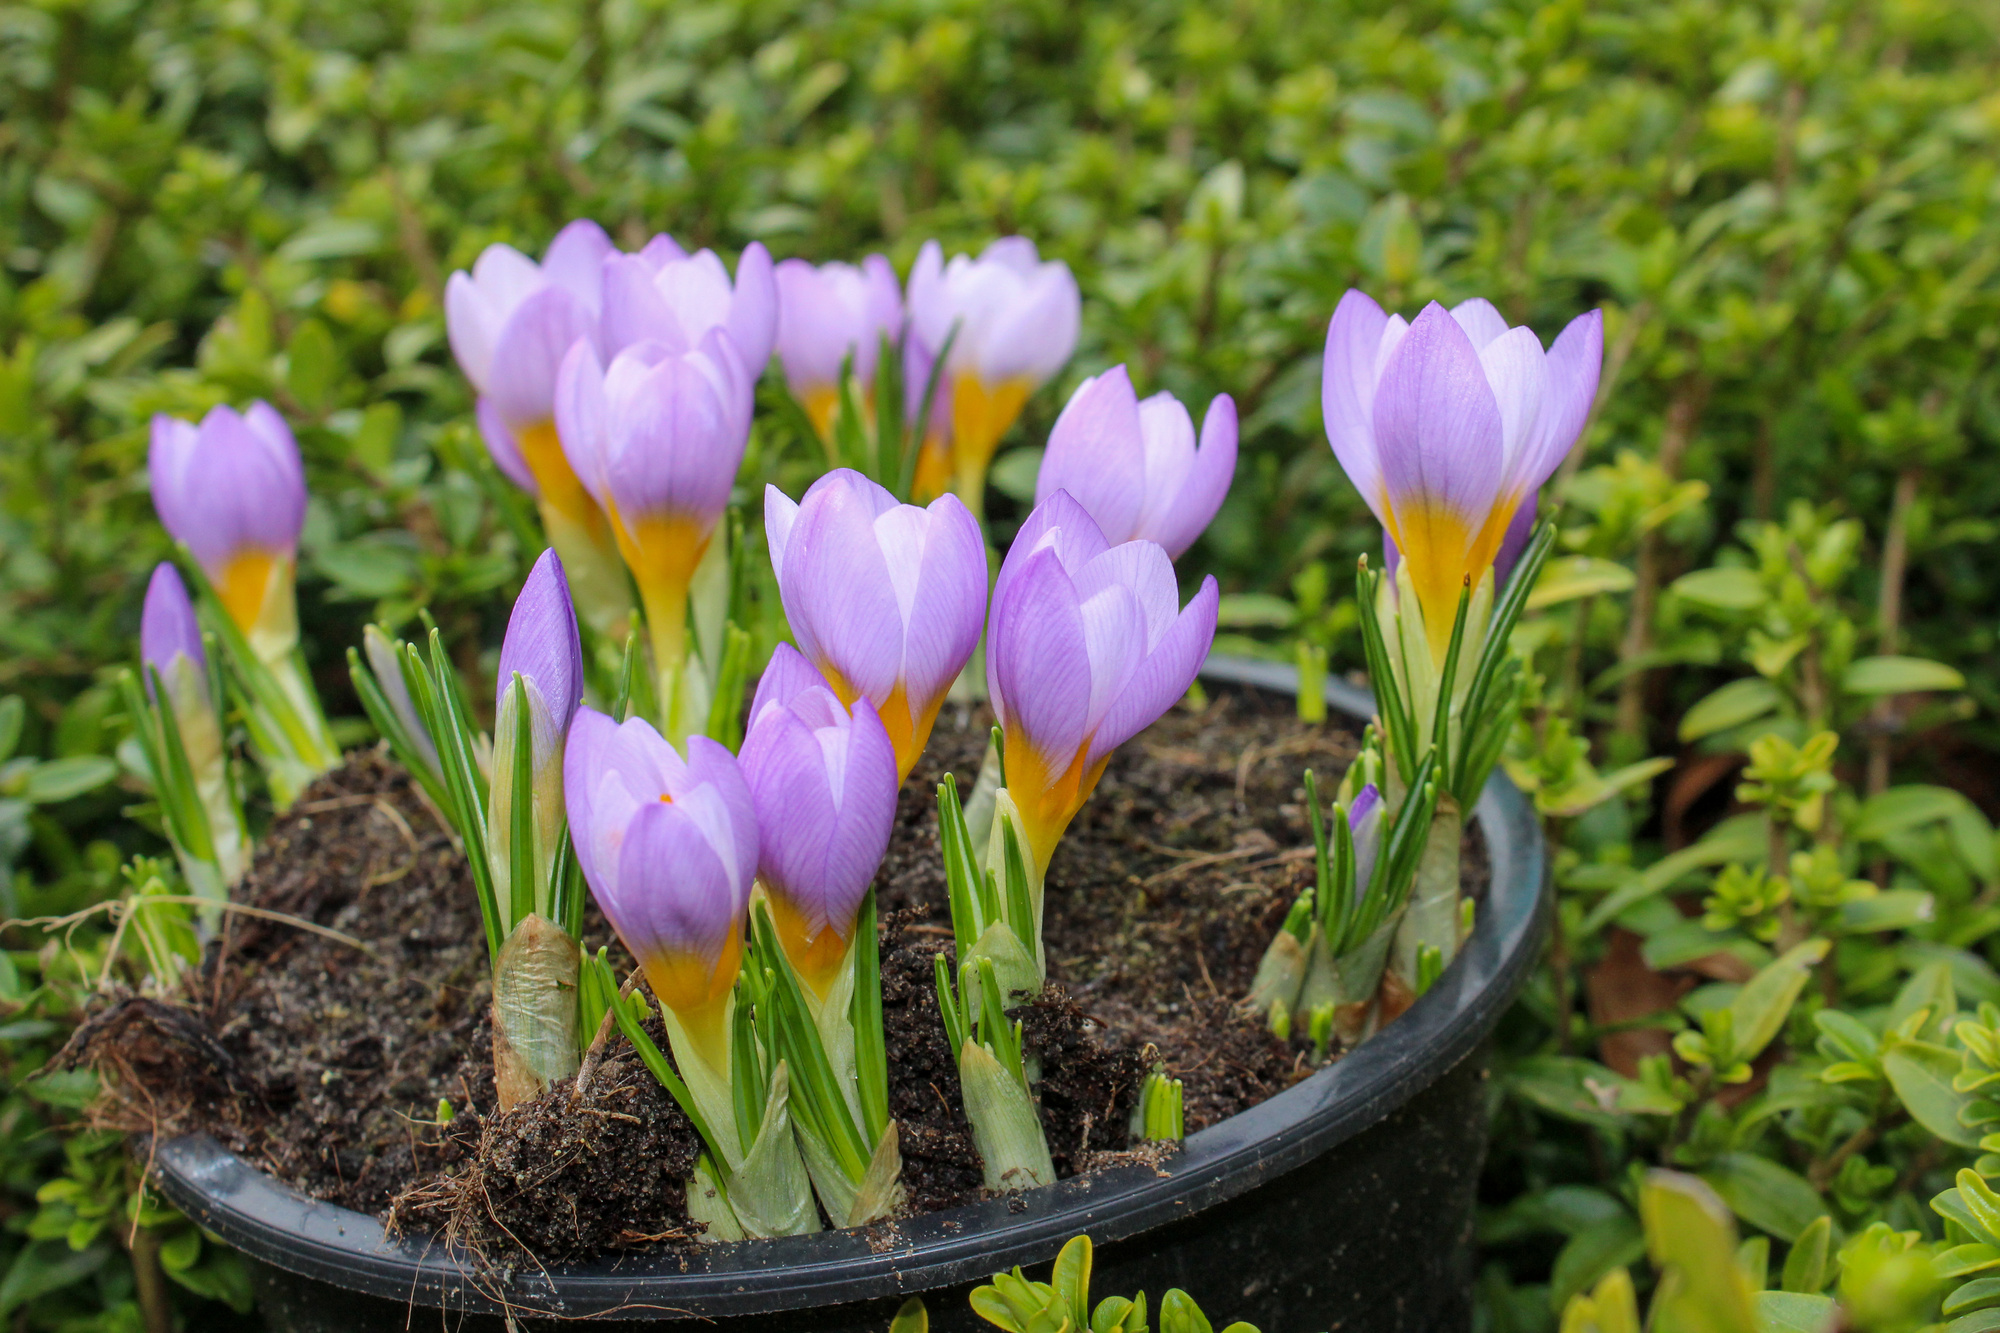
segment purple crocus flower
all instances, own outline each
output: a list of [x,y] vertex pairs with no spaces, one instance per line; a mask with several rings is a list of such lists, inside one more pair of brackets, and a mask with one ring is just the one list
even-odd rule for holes
[[778,308],[776,344],[790,391],[808,414],[821,438],[828,440],[838,398],[841,367],[852,356],[854,373],[864,399],[870,401],[882,337],[898,338],[902,322],[902,301],[897,277],[885,256],[869,255],[860,266],[836,262],[815,266],[801,259],[785,259],[775,267]]
[[762,243],[753,242],[741,253],[734,282],[719,257],[707,248],[689,256],[670,236],[658,235],[636,254],[615,256],[604,265],[603,352],[610,357],[639,342],[656,341],[679,353],[698,348],[712,330],[726,330],[752,380],[762,373],[775,341],[779,301],[770,256]]
[[910,274],[906,304],[916,364],[926,373],[956,328],[937,395],[949,410],[949,435],[927,434],[915,487],[920,496],[935,495],[950,485],[976,511],[980,508],[986,471],[1001,438],[1017,418],[1030,392],[1059,372],[1074,350],[1080,326],[1080,293],[1067,264],[1041,259],[1032,240],[1012,235],[992,242],[977,260],[961,254],[946,262],[937,241],[925,243]]
[[1062,489],[1083,506],[1112,545],[1135,539],[1153,540],[1178,559],[1213,519],[1227,493],[1236,461],[1238,439],[1236,406],[1227,394],[1215,396],[1207,411],[1198,448],[1190,412],[1168,392],[1139,401],[1123,364],[1082,382],[1055,423],[1037,479],[1037,504]]
[[786,615],[798,647],[847,706],[864,697],[874,704],[897,753],[899,775],[906,777],[923,751],[943,698],[976,647],[986,603],[986,555],[977,521],[955,496],[942,496],[925,508],[898,503],[887,490],[853,470],[837,469],[817,480],[797,505],[774,487],[766,487],[766,525],[769,548]]
[[150,694],[153,690],[152,672],[169,683],[170,692],[179,673],[190,670],[206,695],[206,662],[199,625],[191,600],[174,565],[163,561],[156,567],[149,582],[142,610],[140,642],[142,660],[150,670],[145,683]]
[[1367,783],[1348,806],[1347,817],[1352,834],[1355,857],[1355,892],[1357,896],[1365,891],[1372,877],[1379,850],[1383,809],[1380,792],[1375,783]]
[[862,900],[886,851],[894,823],[900,779],[895,750],[872,705],[864,698],[846,706],[796,649],[781,643],[760,680],[739,761],[754,802],[759,834],[759,879],[769,895],[778,939],[801,978],[824,1000],[846,960]]
[[198,426],[163,414],[154,416],[148,465],[156,511],[169,533],[187,547],[206,574],[226,612],[265,657],[283,656],[297,639],[293,570],[308,497],[298,446],[284,420],[267,403],[256,401],[242,414],[225,405],[211,409]]
[[703,736],[689,737],[685,758],[644,719],[632,718],[621,724],[585,705],[572,720],[564,763],[564,788],[573,847],[593,895],[625,945],[643,968],[655,996],[675,1013],[716,1070],[728,1070],[725,1006],[739,969],[744,919],[758,859],[758,834],[752,798],[735,758],[725,747]]
[[1188,690],[1207,654],[1215,631],[1219,593],[1212,576],[1183,610],[1171,562],[1163,548],[1147,540],[1111,545],[1082,506],[1060,490],[1033,511],[1013,543],[996,582],[988,624],[987,673],[990,697],[1005,732],[1006,781],[1040,869],[1044,872],[1060,836],[1099,781],[1112,750],[1156,719]]
[[445,303],[448,338],[461,368],[479,396],[477,414],[488,448],[501,470],[529,493],[556,499],[569,488],[560,474],[564,460],[551,429],[556,378],[564,356],[578,339],[597,342],[604,262],[615,247],[597,223],[582,218],[565,226],[548,246],[540,265],[506,244],[489,245],[480,255],[471,272],[455,271],[446,284]]
[[729,333],[718,327],[707,330],[692,350],[678,350],[659,340],[634,343],[618,353],[606,369],[588,341],[574,345],[560,372],[555,408],[561,440],[575,471],[610,518],[619,549],[639,588],[662,671],[684,661],[687,588],[723,513],[748,440],[755,382]]
[[1366,295],[1350,289],[1331,320],[1324,362],[1323,407],[1327,434],[1338,459],[1401,553],[1419,601],[1434,655],[1443,660],[1460,590],[1467,578],[1476,586],[1493,564],[1519,508],[1554,471],[1582,431],[1595,392],[1602,354],[1602,312],[1591,311],[1572,321],[1546,353],[1530,328],[1511,328],[1488,301],[1470,300],[1449,311],[1433,302],[1412,323],[1386,314]]

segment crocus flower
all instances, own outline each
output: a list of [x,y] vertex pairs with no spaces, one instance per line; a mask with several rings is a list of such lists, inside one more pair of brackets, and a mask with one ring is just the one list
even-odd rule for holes
[[1153,540],[1177,559],[1207,527],[1227,494],[1237,456],[1237,413],[1232,399],[1224,393],[1211,400],[1198,446],[1189,411],[1168,392],[1139,401],[1122,364],[1082,382],[1055,423],[1037,479],[1036,499],[1039,504],[1061,489],[1087,510],[1110,544],[1137,539]]
[[363,631],[363,650],[372,675],[395,716],[416,748],[418,757],[433,775],[442,775],[442,767],[434,740],[414,704],[403,669],[401,646],[372,622]]
[[616,256],[604,265],[603,353],[609,357],[639,342],[658,341],[677,353],[697,349],[712,330],[726,330],[753,382],[769,360],[776,335],[779,300],[770,257],[762,243],[751,242],[740,258],[734,283],[719,257],[706,248],[690,256],[665,234],[654,237],[638,254]]
[[184,680],[207,695],[206,662],[198,620],[182,580],[171,562],[161,562],[151,575],[142,610],[140,643],[142,660],[151,670],[145,683],[150,694],[154,691],[153,672],[165,683],[170,694],[178,694]]
[[285,421],[266,403],[257,400],[242,414],[227,406],[216,406],[196,425],[161,414],[154,417],[148,464],[156,511],[169,533],[187,546],[208,577],[229,617],[244,633],[261,659],[271,663],[289,654],[297,639],[294,569],[307,498],[299,449]]
[[780,643],[759,683],[739,761],[754,803],[759,834],[759,879],[769,896],[778,940],[803,980],[824,1000],[847,957],[862,900],[886,851],[894,823],[900,779],[894,748],[872,705],[864,698],[845,705],[796,649]]
[[902,301],[896,274],[885,257],[870,254],[859,267],[837,262],[815,266],[799,258],[780,261],[775,270],[778,311],[776,345],[790,391],[805,409],[821,439],[827,441],[838,402],[841,368],[849,356],[864,400],[870,400],[882,337],[897,338],[902,321]]
[[[497,885],[510,884],[514,802],[522,795],[514,790],[514,758],[520,728],[527,726],[531,758],[534,859],[535,910],[546,913],[553,866],[564,815],[563,761],[566,732],[582,697],[583,671],[579,632],[561,561],[553,549],[538,558],[513,608],[499,659],[492,781],[487,840]],[[527,716],[522,717],[515,688],[518,678]]]
[[1412,323],[1386,314],[1366,295],[1350,289],[1331,320],[1324,362],[1323,405],[1326,430],[1338,459],[1397,547],[1418,597],[1434,656],[1441,661],[1448,645],[1460,589],[1468,579],[1476,587],[1493,564],[1517,511],[1558,466],[1580,434],[1597,386],[1602,350],[1602,312],[1591,311],[1572,321],[1546,354],[1531,329],[1509,326],[1489,302],[1470,300],[1449,311],[1433,302]]
[[[183,582],[171,563],[161,562],[150,579],[142,613],[140,643],[147,690],[159,707],[171,712],[202,811],[213,869],[191,862],[192,848],[175,845],[190,883],[200,893],[221,898],[244,870],[249,856],[241,816],[229,784],[216,699],[212,695],[198,620]],[[163,801],[175,798],[162,779],[160,786]]]
[[602,510],[579,483],[559,442],[553,418],[554,387],[563,358],[578,339],[598,344],[604,263],[616,250],[600,226],[584,218],[561,229],[538,264],[506,244],[487,246],[469,274],[455,271],[447,283],[445,300],[448,336],[459,365],[478,394],[476,417],[491,455],[502,472],[536,498],[548,534],[576,579],[587,618],[602,632],[610,633],[631,609],[609,527]]
[[766,487],[766,527],[772,562],[788,621],[798,647],[847,706],[864,697],[875,706],[896,751],[899,775],[906,778],[924,749],[941,703],[978,642],[986,595],[986,555],[977,520],[955,496],[942,496],[925,508],[898,503],[887,490],[853,470],[836,469],[817,480],[797,505],[774,487]]
[[1015,539],[996,582],[988,624],[987,677],[992,703],[1004,729],[1006,780],[1039,870],[1044,872],[1064,829],[1094,789],[1114,748],[1153,722],[1187,691],[1206,656],[1216,628],[1218,587],[1210,576],[1183,610],[1171,562],[1163,548],[1147,540],[1111,545],[1082,506],[1060,490],[1034,510]]
[[606,369],[588,341],[577,343],[563,363],[555,399],[561,438],[578,475],[610,517],[620,553],[633,575],[645,606],[658,666],[664,674],[684,661],[688,586],[727,503],[749,436],[754,380],[729,333],[712,327],[692,350],[679,351],[659,340],[634,343],[617,354]]
[[911,339],[921,346],[917,357],[925,371],[955,330],[938,393],[949,406],[950,436],[927,435],[916,484],[919,495],[939,494],[950,483],[977,513],[983,493],[985,473],[1000,439],[1017,418],[1030,393],[1060,370],[1074,349],[1080,325],[1080,294],[1068,267],[1059,261],[1042,262],[1032,241],[1019,236],[996,239],[977,260],[959,254],[946,263],[936,241],[925,243],[911,273],[907,295]]
[[645,720],[633,717],[621,724],[585,705],[571,722],[564,762],[564,790],[574,850],[598,905],[644,970],[655,997],[672,1011],[715,1071],[728,1070],[726,1004],[739,969],[746,908],[758,860],[758,836],[752,799],[733,754],[707,737],[689,737],[685,758]]

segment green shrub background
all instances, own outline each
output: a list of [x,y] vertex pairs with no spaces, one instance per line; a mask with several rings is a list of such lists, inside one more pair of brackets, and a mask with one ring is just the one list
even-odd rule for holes
[[[1320,433],[1319,354],[1333,303],[1352,284],[1403,310],[1482,294],[1547,337],[1591,305],[1607,311],[1606,393],[1573,463],[1557,481],[1566,547],[1603,586],[1538,620],[1543,712],[1604,767],[1665,755],[1681,767],[1574,816],[1553,811],[1567,905],[1605,887],[1577,868],[1644,865],[1700,829],[1700,813],[1665,809],[1697,753],[1676,736],[1685,709],[1747,670],[1780,681],[1783,704],[1760,727],[1799,739],[1815,720],[1843,732],[1839,775],[1864,797],[1868,754],[1897,779],[1953,786],[1994,812],[2000,586],[2000,11],[1974,0],[1616,0],[1602,4],[949,0],[534,5],[47,0],[0,7],[0,690],[25,702],[17,760],[0,770],[0,918],[72,912],[121,889],[120,863],[161,845],[119,812],[139,797],[108,765],[123,729],[108,672],[132,659],[144,576],[167,552],[143,474],[149,415],[268,397],[297,425],[314,495],[301,561],[304,636],[335,715],[355,714],[340,656],[370,618],[404,622],[426,605],[468,657],[494,645],[507,600],[539,546],[532,515],[486,462],[443,331],[442,281],[496,240],[536,252],[567,219],[593,216],[629,245],[661,229],[689,244],[835,259],[883,249],[903,271],[926,237],[960,250],[1018,231],[1073,266],[1084,294],[1083,340],[1062,379],[1040,392],[1006,447],[1033,447],[1078,378],[1123,360],[1145,392],[1237,396],[1245,444],[1232,497],[1185,567],[1222,578],[1229,645],[1289,658],[1300,640],[1358,665],[1348,569],[1380,540]],[[159,1251],[190,1327],[219,1327],[243,1279],[182,1223],[128,1231],[129,1177],[113,1144],[65,1131],[90,1089],[28,1078],[73,1022],[103,941],[68,952],[16,928],[0,976],[1,1321],[33,1330],[144,1327],[126,1244]],[[1657,1135],[1598,1125],[1597,1161],[1552,1143],[1547,1105],[1497,1099],[1484,1317],[1496,1328],[1552,1328],[1546,1285],[1586,1223],[1548,1222],[1552,1187],[1618,1190],[1620,1162],[1662,1156]],[[1817,646],[1938,658],[1964,673],[1964,690],[1818,718],[1770,654],[1794,630]],[[1760,567],[1753,523],[1777,520],[1804,551],[1837,519],[1856,519],[1837,578],[1805,580],[1805,611],[1691,599],[1672,585],[1689,570]],[[1512,1052],[1591,1050],[1568,1026],[1581,970],[1607,946],[1597,929],[1571,936],[1508,1028]],[[1887,1137],[1874,1154],[1895,1179],[1841,1203],[1843,1227],[1877,1216],[1937,1232],[1922,1203],[1960,1160]],[[1976,852],[1940,895],[1930,942],[1983,957],[1993,909]],[[1841,963],[1855,1005],[1882,1004],[1917,961]],[[761,423],[754,466],[779,469],[802,445]],[[1575,777],[1540,726],[1516,760]],[[1018,496],[1033,455],[1002,456],[998,488]],[[1871,850],[1886,884],[1923,859]],[[1740,726],[1705,742],[1722,753],[1748,742]]]

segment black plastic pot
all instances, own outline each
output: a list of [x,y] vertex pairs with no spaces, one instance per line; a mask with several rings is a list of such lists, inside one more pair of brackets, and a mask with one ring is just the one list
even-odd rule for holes
[[[750,1242],[513,1274],[505,1283],[475,1275],[449,1254],[420,1240],[387,1238],[377,1219],[302,1196],[199,1134],[159,1145],[158,1182],[174,1204],[251,1260],[263,1313],[277,1333],[355,1333],[440,1327],[467,1330],[549,1327],[554,1316],[613,1330],[695,1318],[729,1329],[882,1332],[904,1297],[924,1294],[934,1329],[986,1328],[967,1309],[966,1292],[999,1270],[1048,1263],[1068,1237],[1087,1232],[1098,1247],[1093,1287],[1098,1295],[1184,1288],[1220,1323],[1245,1318],[1267,1332],[1466,1329],[1470,1321],[1472,1207],[1487,1138],[1483,1041],[1530,974],[1547,921],[1544,848],[1531,806],[1504,777],[1496,774],[1475,810],[1492,860],[1492,881],[1468,944],[1437,984],[1404,1015],[1354,1053],[1252,1109],[1193,1135],[1164,1169],[1121,1168],[1010,1197],[911,1218],[886,1229]],[[1208,679],[1293,691],[1290,667],[1215,658],[1204,671]],[[1366,694],[1330,680],[1329,703],[1359,716],[1370,709]]]

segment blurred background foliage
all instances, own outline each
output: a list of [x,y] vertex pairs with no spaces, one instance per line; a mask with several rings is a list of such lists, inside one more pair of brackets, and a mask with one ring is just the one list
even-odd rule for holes
[[[1350,1],[592,0],[575,6],[270,0],[41,0],[0,6],[0,696],[0,856],[0,918],[75,912],[126,888],[120,866],[160,844],[120,812],[142,793],[112,760],[124,728],[108,672],[131,659],[145,572],[166,553],[143,472],[148,417],[267,397],[297,427],[314,495],[300,564],[303,634],[333,715],[357,715],[341,659],[367,619],[402,623],[427,606],[468,660],[493,649],[506,602],[540,545],[533,513],[488,464],[443,335],[442,280],[497,240],[535,252],[571,217],[593,216],[629,246],[662,229],[690,244],[834,259],[882,249],[903,271],[928,236],[961,250],[1019,231],[1074,268],[1085,296],[1083,339],[1066,375],[1036,397],[996,467],[995,522],[1032,495],[1034,448],[1078,378],[1123,360],[1143,391],[1236,395],[1246,427],[1235,491],[1186,567],[1223,579],[1225,648],[1359,666],[1349,568],[1380,540],[1319,430],[1319,358],[1327,318],[1350,284],[1400,309],[1482,295],[1549,337],[1580,309],[1606,309],[1606,370],[1594,423],[1543,503],[1562,502],[1563,549],[1521,642],[1536,667],[1528,724],[1510,761],[1562,839],[1563,933],[1505,1040],[1516,1075],[1497,1107],[1484,1319],[1497,1328],[1550,1328],[1563,1299],[1639,1254],[1629,1160],[1702,1168],[1751,1199],[1770,1160],[1855,1229],[1950,1182],[1950,1164],[1888,1109],[1800,1156],[1703,1083],[1655,1134],[1572,1098],[1583,1052],[1633,1069],[1634,1039],[1712,1017],[1674,967],[1736,950],[1741,974],[1710,964],[1705,980],[1740,984],[1793,926],[1767,876],[1788,874],[1823,926],[1849,876],[1934,897],[1933,915],[1869,918],[1839,942],[1821,1004],[1852,1003],[1880,1036],[1898,988],[1942,956],[1971,1003],[1992,932],[2000,528],[2000,12],[1978,0],[1465,0],[1387,4]],[[173,1305],[217,1328],[243,1277],[190,1228],[139,1199],[117,1144],[64,1130],[90,1089],[30,1076],[78,1015],[107,943],[87,925],[65,944],[14,930],[0,975],[0,1319],[26,1329],[156,1327]],[[1711,844],[1756,743],[1746,801],[1822,865]],[[745,475],[805,476],[815,458],[766,412]],[[1897,655],[1943,661],[1960,674],[1852,677],[1849,662]],[[1790,821],[1817,781],[1848,837]],[[1883,806],[1892,778],[1956,800]],[[1913,1203],[1889,1221],[1935,1236],[1939,1220]],[[1547,1134],[1549,1115],[1591,1125],[1586,1143]],[[1842,738],[1837,755],[1796,750],[1822,728]],[[1668,1017],[1631,1005],[1659,980]]]

